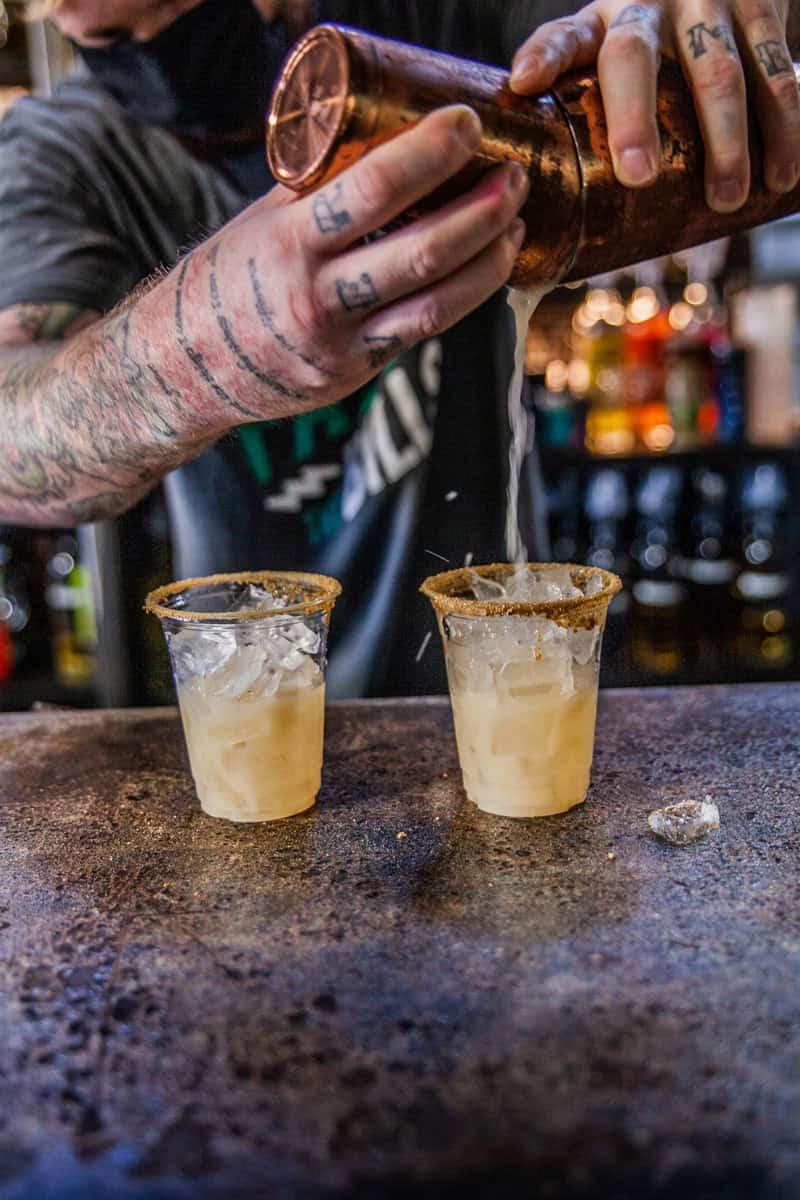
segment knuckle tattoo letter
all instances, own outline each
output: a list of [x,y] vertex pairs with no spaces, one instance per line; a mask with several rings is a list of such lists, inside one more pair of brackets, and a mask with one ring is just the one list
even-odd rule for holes
[[792,71],[793,66],[782,42],[778,40],[768,40],[755,45],[754,49],[758,60],[769,78],[780,74]]
[[722,23],[712,27],[707,26],[704,22],[699,22],[687,29],[687,34],[689,41],[689,47],[694,59],[698,59],[707,53],[708,47],[705,42],[706,35],[716,41],[722,43],[726,49],[732,52],[736,52],[736,44],[730,28]]
[[612,29],[639,22],[644,22],[647,18],[647,9],[641,5],[629,5],[621,10],[608,27]]
[[363,339],[367,349],[370,368],[379,369],[398,355],[403,348],[402,338],[395,334],[390,335],[365,335]]
[[369,308],[380,302],[380,298],[370,275],[364,271],[358,280],[352,281],[341,279],[336,279],[336,289],[342,307],[347,311]]
[[324,235],[336,233],[353,224],[351,215],[341,204],[343,184],[338,182],[328,191],[321,192],[316,195],[313,202],[313,214],[319,231]]

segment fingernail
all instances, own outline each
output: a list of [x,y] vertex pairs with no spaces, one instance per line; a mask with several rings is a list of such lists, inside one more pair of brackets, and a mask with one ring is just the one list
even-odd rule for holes
[[788,163],[784,163],[775,173],[775,180],[776,190],[782,191],[789,191],[796,185],[798,178],[798,165],[795,161]]
[[730,179],[717,182],[713,188],[713,198],[717,207],[728,210],[737,208],[744,198],[742,184],[737,180]]
[[640,147],[630,147],[621,151],[618,157],[617,172],[621,182],[630,185],[638,185],[646,183],[652,180],[656,173],[655,161],[649,152]]
[[466,146],[471,149],[476,148],[480,143],[483,131],[481,122],[477,114],[471,108],[463,107],[456,123],[458,135]]
[[513,87],[524,82],[527,78],[538,74],[542,67],[546,61],[546,57],[542,55],[527,54],[514,61],[510,78],[510,82]]
[[520,246],[525,236],[526,230],[525,222],[520,218],[516,218],[508,228],[508,236],[511,242]]
[[509,187],[512,193],[516,196],[521,196],[529,191],[530,185],[530,177],[527,171],[520,163],[514,162],[509,165]]

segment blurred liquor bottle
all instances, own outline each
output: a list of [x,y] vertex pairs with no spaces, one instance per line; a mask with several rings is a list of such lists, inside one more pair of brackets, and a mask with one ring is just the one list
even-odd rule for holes
[[675,573],[684,582],[687,592],[687,620],[685,624],[689,632],[687,649],[704,678],[711,679],[729,675],[731,668],[731,650],[737,614],[734,587],[739,568],[738,550],[729,482],[722,472],[705,467],[699,467],[692,472],[685,489],[683,530],[684,534],[683,552],[677,561]]
[[779,463],[765,461],[744,471],[740,494],[740,525],[742,568],[735,582],[735,597],[738,602],[738,619],[735,637],[735,646],[740,665],[757,674],[781,672],[793,661],[797,642],[796,625],[792,608],[792,588],[796,538],[789,512],[789,489],[786,473]]
[[87,564],[80,559],[78,539],[74,532],[64,531],[55,538],[47,568],[46,600],[49,607],[55,677],[62,687],[79,690],[92,689],[97,682],[97,670],[98,640],[92,574]]
[[735,347],[725,329],[712,344],[712,387],[718,410],[718,439],[720,443],[728,445],[741,443],[745,434],[745,393],[746,351],[741,347]]
[[631,454],[635,446],[635,434],[624,392],[623,334],[621,329],[600,318],[585,339],[584,351],[588,369],[588,409],[586,419],[585,444],[590,453],[602,457]]
[[672,446],[674,435],[670,413],[665,396],[665,358],[666,348],[672,335],[665,296],[661,291],[649,286],[640,286],[634,292],[626,311],[627,319],[623,334],[624,378],[625,399],[629,407],[637,445],[648,452],[662,453]]
[[627,672],[625,625],[630,603],[629,579],[630,573],[630,494],[624,469],[617,467],[600,467],[587,477],[584,501],[584,513],[586,525],[586,563],[612,571],[620,576],[623,582],[623,588],[610,604],[604,640],[605,644],[603,676],[606,682],[623,680]]
[[32,646],[28,629],[31,609],[31,593],[32,583],[30,565],[20,552],[19,542],[14,530],[3,526],[0,530],[0,684],[7,684],[23,670]]
[[50,643],[47,611],[44,599],[44,569],[53,539],[49,533],[3,526],[0,530],[0,688],[5,684],[5,695],[1,696],[4,706],[15,707],[16,685],[34,681],[45,685],[51,673]]
[[577,469],[572,468],[559,472],[557,477],[549,483],[547,494],[548,517],[553,557],[555,561],[578,563],[584,560],[585,548],[582,526],[582,505],[581,482]]
[[668,680],[679,674],[686,664],[685,608],[687,596],[686,586],[675,574],[675,563],[679,548],[679,510],[683,479],[679,467],[665,464],[649,468],[642,477],[635,496],[636,520],[635,536],[631,548],[634,576],[630,625],[631,652],[634,669],[648,676]]
[[747,350],[746,371],[746,438],[750,444],[782,446],[790,443],[796,431],[795,372],[797,301],[795,288],[792,284],[748,289],[737,294],[733,310],[733,329],[735,342]]

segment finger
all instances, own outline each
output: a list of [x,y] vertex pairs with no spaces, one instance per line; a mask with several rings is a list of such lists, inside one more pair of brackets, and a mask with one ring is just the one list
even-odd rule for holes
[[675,6],[677,21],[675,36],[681,61],[692,91],[705,147],[705,189],[708,207],[720,212],[736,211],[743,204],[749,189],[750,176],[745,79],[733,32],[724,6],[715,1],[691,0],[689,4]]
[[603,40],[605,29],[600,13],[592,5],[573,17],[545,23],[520,47],[513,60],[510,87],[517,93],[530,94],[550,88],[560,74],[571,68],[588,65],[594,62]]
[[361,328],[358,350],[371,358],[378,355],[382,346],[393,357],[401,350],[427,338],[441,334],[483,303],[508,280],[525,235],[525,223],[519,217],[507,231],[479,255],[453,275],[431,288],[383,309]]
[[775,5],[767,0],[738,0],[737,9],[745,51],[749,55],[750,73],[765,148],[764,170],[767,187],[776,192],[786,192],[795,186],[800,176],[800,96],[782,22],[776,12]]
[[621,183],[631,187],[644,186],[654,181],[658,171],[661,149],[656,118],[660,36],[660,15],[655,7],[640,4],[624,6],[610,21],[607,34],[598,58],[598,74],[607,122],[609,145],[615,172]]
[[316,289],[321,307],[356,320],[363,318],[363,310],[389,304],[412,293],[428,288],[456,272],[505,232],[516,216],[529,191],[529,175],[521,165],[513,163],[492,170],[469,193],[434,213],[380,240],[336,258],[319,273]]
[[374,150],[322,189],[298,202],[293,208],[292,219],[300,228],[304,246],[312,252],[334,254],[351,245],[360,238],[379,229],[443,183],[468,163],[480,143],[481,125],[478,116],[467,106],[457,105],[433,112],[413,128]]

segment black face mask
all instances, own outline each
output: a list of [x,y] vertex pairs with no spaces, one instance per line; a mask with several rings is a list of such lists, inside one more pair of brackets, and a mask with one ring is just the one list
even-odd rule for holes
[[281,23],[268,24],[249,0],[205,0],[147,43],[126,39],[103,49],[78,47],[91,75],[100,82],[133,117],[147,124],[159,125],[197,136],[233,134],[247,129],[264,117],[275,77],[286,49],[286,35]]

